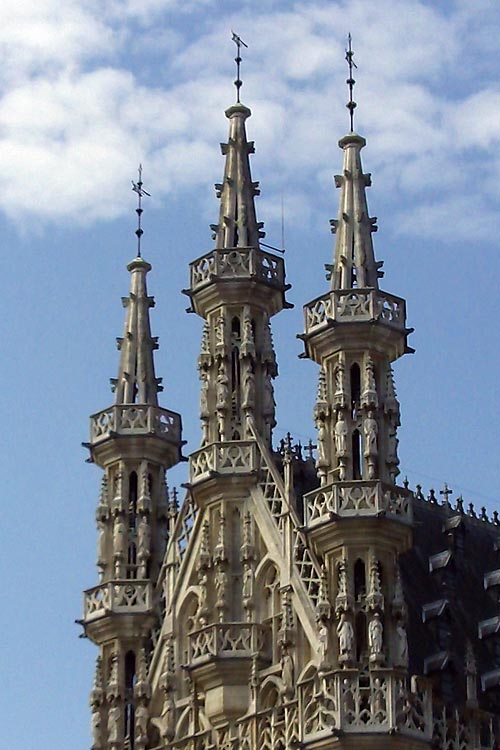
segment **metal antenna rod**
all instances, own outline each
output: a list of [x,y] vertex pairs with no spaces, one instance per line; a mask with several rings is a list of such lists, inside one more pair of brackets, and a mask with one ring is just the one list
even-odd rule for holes
[[349,70],[349,77],[346,81],[349,88],[349,101],[346,106],[349,110],[350,124],[350,131],[354,133],[354,111],[357,105],[353,98],[353,92],[355,81],[353,77],[353,68],[357,69],[357,65],[353,60],[354,53],[352,50],[352,38],[349,32],[348,39],[348,47],[346,50],[345,58],[348,64]]
[[141,225],[141,219],[143,211],[142,206],[142,197],[145,196],[151,197],[147,191],[143,189],[142,174],[142,164],[140,164],[138,168],[138,181],[137,183],[132,180],[132,190],[138,194],[138,206],[136,210],[138,218],[138,227],[135,232],[138,242],[137,257],[141,258],[141,239],[143,232]]
[[237,49],[237,55],[235,59],[236,64],[237,68],[237,76],[234,84],[236,88],[237,94],[237,103],[240,103],[240,89],[242,85],[242,82],[240,78],[240,66],[242,61],[241,54],[241,47],[243,46],[248,49],[248,45],[234,32],[232,30],[232,41],[236,43]]

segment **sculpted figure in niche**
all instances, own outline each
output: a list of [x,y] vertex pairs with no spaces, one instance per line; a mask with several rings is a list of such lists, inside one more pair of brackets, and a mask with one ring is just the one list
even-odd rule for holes
[[175,737],[175,704],[172,696],[170,692],[166,692],[165,697],[164,704],[161,716],[161,726],[160,730],[163,739],[170,741]]
[[335,369],[335,395],[339,396],[344,395],[345,389],[345,365],[343,359],[339,357],[339,360]]
[[320,659],[320,665],[327,662],[328,647],[329,639],[329,633],[328,628],[324,621],[319,621],[318,640],[318,651]]
[[354,643],[354,630],[352,625],[349,620],[347,620],[344,613],[342,613],[337,627],[337,632],[339,643],[339,652],[341,656],[350,657]]
[[127,534],[125,521],[122,516],[118,516],[115,520],[113,531],[113,545],[114,553],[117,558],[123,558],[126,556],[127,548]]
[[407,666],[408,662],[408,646],[407,633],[403,623],[399,621],[396,628],[396,657],[395,661],[397,666]]
[[368,637],[370,652],[371,656],[378,656],[382,653],[383,641],[383,626],[378,613],[375,613],[373,619],[370,621],[368,631]]
[[225,370],[225,367],[223,363],[221,363],[218,373],[216,381],[216,392],[217,400],[216,409],[223,409],[227,408],[229,395],[228,380]]
[[135,713],[135,723],[136,735],[138,740],[147,741],[148,714],[148,710],[144,704],[140,703],[136,708]]
[[97,556],[97,565],[100,567],[104,567],[106,560],[106,530],[104,522],[101,520],[97,520],[98,533]]
[[253,578],[254,580],[252,566],[245,562],[243,574],[242,589],[242,593],[243,603],[248,602],[252,598],[253,594]]
[[201,386],[200,399],[200,418],[209,418],[208,393],[208,382],[209,378],[207,370],[201,370],[200,373]]
[[324,466],[328,464],[326,446],[326,441],[327,433],[325,423],[323,419],[319,419],[318,422],[317,447],[317,466]]
[[284,692],[287,697],[291,697],[293,695],[294,687],[294,664],[292,656],[289,653],[287,648],[283,647],[281,659],[281,676],[284,688]]
[[397,438],[396,427],[391,427],[388,438],[388,452],[387,461],[390,463],[397,463],[397,448],[399,442]]
[[144,514],[140,520],[137,533],[138,541],[138,549],[139,557],[146,558],[150,556],[151,542],[151,529],[146,516]]
[[91,723],[92,743],[92,750],[101,750],[102,746],[101,732],[102,722],[101,713],[99,707],[95,704],[92,709]]
[[243,385],[243,392],[242,407],[245,409],[253,409],[255,400],[255,376],[250,365],[245,370]]
[[225,340],[224,342],[225,324],[224,315],[221,313],[217,319],[217,323],[215,328],[216,338],[216,346],[224,346]]
[[274,398],[274,391],[270,376],[266,375],[264,382],[263,407],[263,414],[266,416],[270,416],[274,415],[275,406],[276,406]]
[[377,440],[378,426],[376,421],[373,417],[373,411],[370,410],[363,424],[363,428],[365,439],[365,456],[372,456],[377,455]]
[[220,565],[217,569],[215,576],[215,584],[217,595],[217,603],[224,605],[225,599],[228,583],[228,576],[226,572]]
[[120,740],[119,735],[119,731],[121,714],[120,707],[114,702],[108,711],[107,731],[108,729],[108,742],[111,744],[117,744]]
[[347,455],[347,442],[348,428],[341,409],[337,413],[337,420],[335,426],[335,444],[337,456],[343,457]]

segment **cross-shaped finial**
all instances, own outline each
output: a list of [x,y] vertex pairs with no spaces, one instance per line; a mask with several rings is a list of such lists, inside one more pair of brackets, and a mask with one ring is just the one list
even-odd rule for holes
[[232,32],[232,41],[236,43],[237,49],[237,55],[235,59],[236,64],[237,68],[237,76],[234,84],[236,88],[237,94],[237,103],[240,103],[240,89],[242,85],[242,82],[240,78],[240,66],[242,61],[241,54],[241,48],[242,46],[248,49],[248,45],[234,32]]
[[141,217],[143,212],[142,205],[142,197],[145,196],[151,197],[147,191],[143,189],[142,174],[142,164],[139,164],[138,171],[138,181],[137,183],[132,180],[132,190],[138,194],[138,206],[136,210],[138,218],[138,227],[135,233],[138,240],[138,244],[137,257],[141,257],[141,239],[143,232],[141,225]]
[[357,105],[353,98],[353,90],[355,82],[353,75],[353,68],[357,69],[357,65],[353,60],[354,53],[352,50],[352,38],[349,32],[348,39],[348,46],[345,52],[345,58],[348,64],[349,70],[349,77],[346,81],[349,88],[349,101],[346,106],[349,110],[350,124],[350,131],[354,132],[354,111]]
[[453,494],[453,490],[451,490],[448,486],[446,482],[445,481],[444,486],[444,487],[440,492],[444,499],[444,503],[447,507],[448,506],[450,505],[449,500],[449,496]]

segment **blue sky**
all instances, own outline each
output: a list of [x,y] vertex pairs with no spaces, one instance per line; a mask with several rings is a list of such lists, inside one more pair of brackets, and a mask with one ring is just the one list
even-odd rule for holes
[[[94,513],[100,477],[79,444],[88,438],[88,416],[113,402],[107,381],[117,373],[116,339],[124,326],[120,297],[128,292],[127,262],[135,255],[135,196],[129,184],[142,160],[145,185],[152,195],[145,205],[143,250],[153,269],[148,282],[158,304],[152,314],[153,333],[161,338],[156,373],[164,378],[163,406],[182,412],[188,452],[199,445],[197,359],[202,323],[185,312],[188,262],[212,248],[209,226],[219,213],[212,185],[221,179],[224,164],[217,145],[228,137],[224,109],[233,102],[234,50],[229,33],[233,27],[249,45],[244,59],[242,100],[254,111],[247,128],[257,147],[251,168],[263,191],[257,208],[270,244],[281,244],[281,200],[285,207],[286,265],[294,310],[281,313],[272,326],[281,370],[277,386],[279,438],[289,430],[305,443],[313,434],[312,407],[316,386],[316,365],[299,360],[302,304],[327,290],[323,269],[334,251],[328,221],[338,210],[332,177],[342,165],[337,140],[347,129],[344,49],[347,32],[353,33],[356,63],[356,129],[367,138],[363,167],[374,176],[368,204],[380,221],[375,243],[377,258],[385,260],[384,290],[406,297],[415,355],[406,357],[394,368],[404,423],[400,433],[401,467],[412,483],[440,489],[444,482],[477,506],[498,507],[498,377],[500,138],[500,86],[497,48],[500,19],[499,3],[476,0],[425,3],[414,0],[274,2],[217,2],[210,0],[86,0],[4,0],[0,13],[0,46],[4,62],[0,71],[0,224],[4,251],[2,297],[3,514],[1,556],[5,587],[1,611],[2,739],[9,750],[43,747],[89,748],[88,698],[96,649],[77,639],[82,590],[96,583]],[[183,469],[173,472],[172,483],[184,481]]]

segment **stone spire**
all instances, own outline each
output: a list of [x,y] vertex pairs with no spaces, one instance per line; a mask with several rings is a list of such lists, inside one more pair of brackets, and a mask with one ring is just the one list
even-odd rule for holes
[[210,227],[214,230],[215,249],[190,264],[190,288],[184,292],[191,298],[191,309],[205,320],[201,351],[198,363],[201,385],[200,416],[202,423],[202,444],[249,438],[248,418],[254,419],[258,429],[269,444],[275,421],[275,405],[272,380],[278,375],[270,327],[270,317],[289,305],[285,299],[286,285],[283,258],[260,248],[260,240],[264,235],[261,222],[257,222],[254,198],[259,194],[258,183],[252,181],[249,156],[254,150],[253,143],[247,140],[245,122],[251,113],[247,107],[238,102],[225,111],[229,122],[229,139],[222,147],[225,163],[223,182],[215,186],[220,202],[219,223]]
[[151,336],[149,309],[154,306],[154,299],[147,294],[146,277],[152,266],[141,257],[137,257],[126,267],[131,275],[130,295],[121,299],[126,312],[124,336],[116,341],[121,354],[117,378],[112,380],[116,404],[147,404],[153,406],[158,406],[158,392],[162,390],[159,379],[155,376],[153,353],[158,347],[157,338]]
[[331,277],[331,289],[370,288],[378,288],[378,279],[384,274],[379,270],[383,264],[375,260],[371,233],[377,231],[376,218],[369,217],[365,188],[371,185],[371,174],[363,174],[360,152],[366,144],[365,139],[354,133],[349,133],[338,142],[344,153],[342,175],[335,175],[335,185],[342,189],[339,204],[338,218],[331,221],[332,230],[336,235],[334,262]]
[[260,238],[264,237],[265,233],[261,231],[263,224],[256,221],[254,197],[259,195],[258,182],[252,182],[249,160],[249,154],[254,153],[254,143],[247,141],[245,121],[251,114],[251,110],[239,102],[226,109],[225,113],[230,122],[230,126],[228,142],[221,144],[221,151],[226,158],[223,183],[215,186],[220,202],[219,223],[211,227],[215,232],[215,248],[258,247]]

